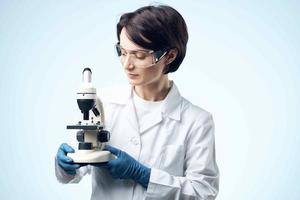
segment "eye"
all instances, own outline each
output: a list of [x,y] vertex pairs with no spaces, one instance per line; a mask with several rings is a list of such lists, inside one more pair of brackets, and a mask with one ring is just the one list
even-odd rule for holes
[[147,55],[145,52],[136,52],[135,54],[136,58],[140,59],[144,59],[148,56]]
[[127,52],[123,49],[122,48],[120,52],[121,56],[126,56],[127,54]]

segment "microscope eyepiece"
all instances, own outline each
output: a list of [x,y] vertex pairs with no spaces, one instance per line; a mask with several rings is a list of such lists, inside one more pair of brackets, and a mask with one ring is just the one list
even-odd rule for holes
[[91,72],[92,73],[91,69],[87,67],[88,68],[84,68],[83,73],[87,70]]
[[85,68],[83,71],[83,83],[91,83],[92,79],[92,72],[90,68]]

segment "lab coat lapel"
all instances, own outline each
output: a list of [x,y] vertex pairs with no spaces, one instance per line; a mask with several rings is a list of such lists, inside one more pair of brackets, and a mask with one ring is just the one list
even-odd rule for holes
[[147,116],[143,122],[140,128],[140,133],[142,133],[148,130],[158,124],[163,120],[163,112],[165,117],[168,117],[178,121],[180,120],[181,106],[180,106],[182,102],[182,98],[176,86],[172,80],[172,87],[170,91],[164,101],[162,105],[162,107],[160,111],[152,113],[152,114]]
[[146,116],[146,117],[143,122],[140,126],[140,132],[141,134],[146,131],[152,127],[153,127],[158,124],[162,121],[162,115],[161,111],[153,113],[150,115]]
[[106,94],[108,101],[123,105],[125,106],[123,112],[127,122],[138,132],[142,133],[153,127],[158,124],[163,120],[163,116],[171,118],[175,120],[180,120],[181,106],[178,105],[182,103],[182,98],[174,82],[172,82],[173,86],[171,90],[164,101],[162,107],[161,112],[156,112],[149,115],[147,117],[139,128],[139,122],[137,118],[135,107],[133,101],[133,87],[118,88],[114,90],[110,94]]
[[139,122],[137,116],[136,111],[133,100],[133,88],[131,88],[130,95],[125,106],[124,111],[127,120],[135,130],[141,134],[142,133],[154,126],[162,121],[162,116],[161,112],[154,113],[148,116],[147,117],[143,122],[142,124],[140,123]]
[[139,128],[138,121],[134,105],[131,97],[130,97],[127,102],[124,109],[124,115],[127,116],[126,119],[136,131],[139,131]]
[[137,118],[134,106],[132,100],[132,86],[128,85],[129,86],[121,87],[114,87],[107,90],[102,90],[103,99],[108,102],[121,105],[124,106],[121,112],[123,113],[118,113],[118,115],[120,115],[124,117],[125,122],[128,122],[134,129],[134,130],[138,131],[139,130]]
[[173,81],[172,80],[172,84],[173,84],[171,89],[164,101],[163,104],[162,109],[162,113],[163,111],[164,115],[175,120],[180,121],[181,117],[181,107],[183,99],[178,90],[177,87]]

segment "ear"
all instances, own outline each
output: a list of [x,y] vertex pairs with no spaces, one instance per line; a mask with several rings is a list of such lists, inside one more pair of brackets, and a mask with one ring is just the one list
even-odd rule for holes
[[176,59],[178,52],[176,48],[174,48],[170,50],[169,51],[166,58],[166,65],[169,65],[171,63]]

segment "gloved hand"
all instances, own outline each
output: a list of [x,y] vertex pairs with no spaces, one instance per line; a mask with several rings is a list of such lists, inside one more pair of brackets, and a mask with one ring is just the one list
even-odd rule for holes
[[69,156],[68,158],[67,153],[73,153],[75,152],[73,148],[67,144],[65,143],[63,143],[59,148],[57,153],[56,156],[57,161],[60,167],[69,174],[75,175],[76,173],[76,169],[80,168],[81,166],[81,165],[73,163],[72,157],[71,159]]
[[137,161],[125,152],[111,146],[105,145],[107,146],[103,149],[109,151],[117,157],[116,159],[111,160],[106,163],[94,164],[94,166],[106,168],[112,176],[114,178],[127,179],[131,179],[139,183],[144,187],[147,188],[148,186],[149,181],[151,172],[151,169],[143,165]]

